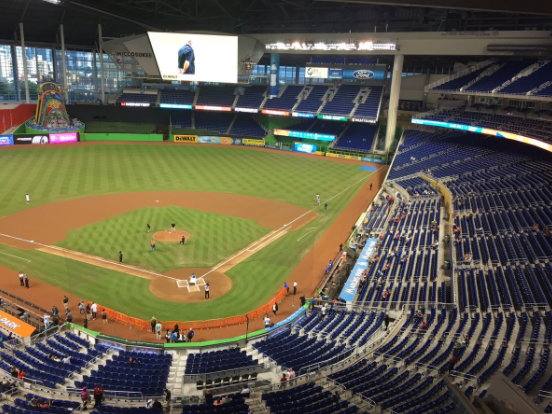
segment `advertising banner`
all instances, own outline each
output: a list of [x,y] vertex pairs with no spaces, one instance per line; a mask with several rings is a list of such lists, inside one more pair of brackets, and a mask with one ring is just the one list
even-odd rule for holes
[[231,112],[231,107],[220,106],[202,105],[195,105],[195,109],[198,110],[212,111]]
[[242,141],[243,145],[257,146],[261,146],[264,147],[265,145],[265,141],[263,140],[253,139],[249,139],[243,138]]
[[305,70],[305,78],[310,78],[327,79],[328,77],[328,68],[312,67],[306,67]]
[[233,138],[232,146],[233,145],[242,145],[242,138]]
[[160,106],[162,108],[184,109],[192,109],[192,105],[186,104],[175,104],[165,103],[161,103]]
[[372,70],[364,69],[343,69],[343,79],[348,80],[384,80],[384,71],[377,69]]
[[0,146],[14,145],[13,135],[0,135]]
[[198,143],[211,144],[220,144],[220,137],[216,136],[198,136]]
[[317,119],[329,120],[340,121],[346,121],[349,119],[346,117],[342,116],[323,114],[319,114],[321,115],[317,115]]
[[309,113],[293,112],[292,115],[293,117],[308,118],[313,118],[316,116],[313,114]]
[[197,143],[198,141],[198,136],[196,135],[174,135],[174,142],[190,142]]
[[13,136],[15,146],[16,145],[34,145],[49,144],[49,139],[48,135],[44,134],[19,134]]
[[78,133],[76,132],[70,132],[66,133],[62,133],[50,134],[49,136],[50,140],[50,144],[72,143],[78,142]]
[[0,310],[0,325],[11,332],[24,338],[29,337],[35,331],[34,327],[11,315]]
[[336,139],[336,135],[332,135],[320,134],[311,132],[297,131],[278,129],[273,130],[274,135],[281,136],[285,136],[306,139],[324,141],[333,141]]
[[385,164],[385,159],[376,158],[368,157],[361,157],[361,161],[377,163],[381,164]]
[[330,68],[328,72],[328,79],[342,79],[343,77],[343,69],[339,68],[335,68],[335,69]]
[[233,109],[235,110],[233,111],[237,112],[252,113],[258,113],[258,109],[252,108],[245,108],[237,107]]
[[340,298],[348,303],[352,303],[357,292],[359,283],[363,272],[368,268],[369,260],[375,251],[377,239],[370,238],[367,241],[343,288],[339,296]]
[[350,155],[346,154],[341,154],[331,153],[327,152],[326,156],[335,158],[339,158],[351,160],[361,160],[361,157],[359,156]]
[[290,112],[289,111],[285,111],[266,109],[262,109],[261,113],[264,114],[268,115],[285,116],[289,116],[290,114]]
[[294,151],[298,152],[307,153],[316,153],[317,151],[317,146],[312,144],[300,143],[294,143]]
[[224,145],[232,145],[233,143],[233,138],[227,137],[220,137],[220,143]]

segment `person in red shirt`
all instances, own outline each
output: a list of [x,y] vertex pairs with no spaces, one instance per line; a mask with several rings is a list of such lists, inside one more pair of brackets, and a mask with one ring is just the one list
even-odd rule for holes
[[97,384],[93,391],[94,393],[94,401],[95,399],[94,408],[95,408],[101,404],[103,396],[104,389],[103,388],[100,384]]
[[286,385],[288,379],[287,378],[286,374],[283,374],[282,378],[280,380],[281,386],[283,389]]
[[422,322],[420,329],[425,330],[427,330],[427,324],[425,320],[423,321]]

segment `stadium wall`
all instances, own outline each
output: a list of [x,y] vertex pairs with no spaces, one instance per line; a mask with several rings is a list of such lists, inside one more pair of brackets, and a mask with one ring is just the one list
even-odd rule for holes
[[22,124],[34,114],[37,105],[31,104],[21,104],[12,108],[0,109],[0,124],[2,127],[2,132],[14,127]]
[[144,142],[163,142],[163,134],[143,134],[121,133],[81,133],[80,137],[82,142],[93,141],[121,141]]

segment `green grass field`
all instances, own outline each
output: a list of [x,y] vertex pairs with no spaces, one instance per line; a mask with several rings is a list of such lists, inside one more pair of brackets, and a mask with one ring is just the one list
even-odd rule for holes
[[[162,273],[172,269],[187,267],[211,267],[234,254],[271,231],[257,225],[254,221],[172,206],[171,207],[143,208],[71,231],[65,240],[56,245],[96,256],[115,259],[119,250],[125,251],[125,263],[149,269]],[[169,223],[173,221],[178,222],[178,228],[187,230],[191,236],[184,247],[176,243],[157,243],[157,252],[152,254],[150,244],[152,234],[159,230],[165,230],[160,223]],[[145,225],[148,221],[152,223],[152,232],[147,234]]]
[[[290,232],[229,271],[234,284],[231,293],[203,304],[179,304],[163,301],[150,294],[147,280],[36,251],[25,251],[0,245],[0,263],[17,271],[24,264],[29,276],[129,315],[148,319],[153,315],[166,320],[180,319],[193,320],[209,319],[241,314],[265,304],[282,284],[286,277],[351,200],[369,174],[354,165],[251,150],[200,146],[100,144],[89,146],[35,148],[19,150],[0,151],[0,182],[4,183],[3,196],[0,200],[0,216],[29,208],[24,202],[24,192],[30,192],[33,205],[99,194],[141,191],[204,191],[233,193],[268,198],[308,208],[313,208],[316,192],[320,193],[323,201],[340,193],[329,204],[329,209],[298,232]],[[140,259],[143,266],[161,270],[182,266],[181,260],[191,266],[214,263],[264,234],[267,230],[249,222],[245,231],[233,240],[229,238],[216,242],[198,237],[193,241],[197,250],[188,256],[175,256],[175,260],[166,264],[144,254]],[[61,245],[111,258],[111,247],[96,245],[110,235],[111,225],[129,229],[139,221],[138,231],[144,227],[145,208],[73,231]],[[182,214],[183,223],[187,214],[198,214],[197,222],[190,222],[189,230],[196,237],[191,227],[196,226],[199,235],[215,223],[231,229],[221,230],[221,237],[231,233],[237,219],[182,209],[169,214]],[[145,248],[138,234],[135,241],[130,230],[123,241],[138,252]],[[153,214],[164,215],[170,208],[158,208]],[[22,257],[32,261],[28,263],[11,256]]]

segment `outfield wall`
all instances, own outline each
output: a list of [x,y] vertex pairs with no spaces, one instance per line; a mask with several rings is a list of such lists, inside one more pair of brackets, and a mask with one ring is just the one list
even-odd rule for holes
[[0,109],[0,124],[2,132],[21,124],[25,122],[34,114],[37,105],[31,104],[20,104],[14,108]]
[[119,141],[142,142],[163,142],[163,134],[143,134],[121,133],[81,133],[80,136],[82,142],[93,141]]

